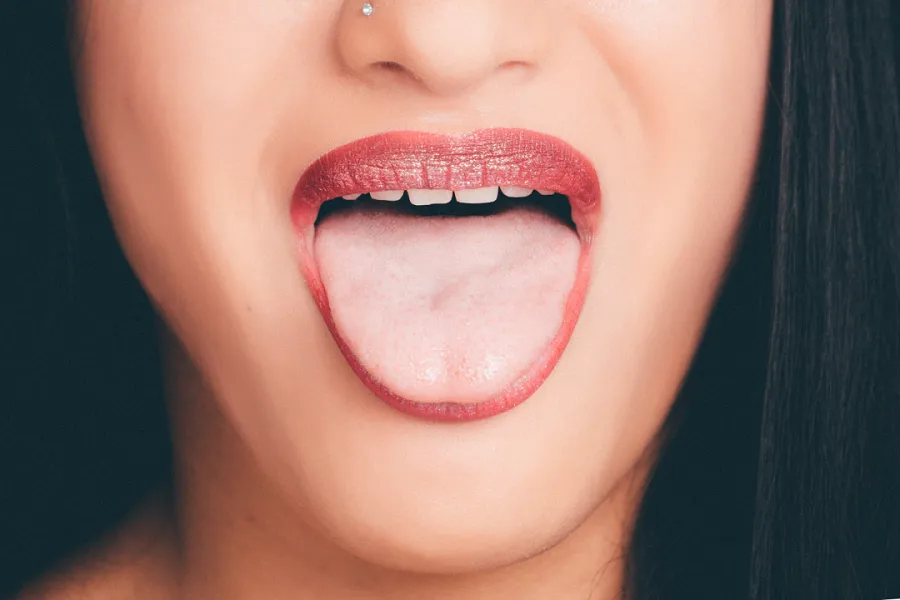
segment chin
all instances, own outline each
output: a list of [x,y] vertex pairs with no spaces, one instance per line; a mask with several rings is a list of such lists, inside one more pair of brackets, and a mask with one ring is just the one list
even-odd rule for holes
[[405,527],[382,528],[377,521],[367,521],[365,515],[345,516],[341,519],[340,530],[332,534],[333,540],[354,556],[374,566],[389,570],[426,575],[459,575],[499,569],[530,559],[555,546],[565,539],[581,521],[565,523],[545,520],[541,514],[522,514],[519,526],[513,529],[500,529],[492,525],[490,517],[485,511],[479,514],[477,507],[471,507],[469,516],[462,514],[450,517],[439,510],[430,515],[425,511],[409,519]]

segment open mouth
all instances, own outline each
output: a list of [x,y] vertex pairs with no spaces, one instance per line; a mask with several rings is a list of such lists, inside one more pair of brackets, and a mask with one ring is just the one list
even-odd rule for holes
[[420,418],[444,421],[483,419],[510,410],[531,396],[551,374],[572,335],[589,284],[591,239],[600,205],[600,189],[595,170],[585,157],[561,140],[522,129],[488,129],[457,137],[404,131],[367,138],[337,149],[316,161],[299,180],[291,214],[301,240],[300,256],[303,273],[324,319],[344,357],[363,383],[387,405]]

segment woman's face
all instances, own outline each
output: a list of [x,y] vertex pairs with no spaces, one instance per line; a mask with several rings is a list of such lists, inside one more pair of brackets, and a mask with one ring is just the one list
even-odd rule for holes
[[[379,565],[431,571],[479,569],[520,560],[554,544],[611,501],[650,445],[686,373],[731,254],[755,167],[764,108],[772,7],[770,0],[375,0],[369,17],[358,0],[80,0],[78,19],[81,41],[77,70],[86,131],[118,237],[140,280],[229,422],[260,467],[308,521],[346,550]],[[319,207],[330,197],[411,189],[412,203],[455,201],[428,209],[369,197]],[[514,187],[566,193],[566,198],[525,194]],[[478,206],[497,197],[498,185],[513,199]]]

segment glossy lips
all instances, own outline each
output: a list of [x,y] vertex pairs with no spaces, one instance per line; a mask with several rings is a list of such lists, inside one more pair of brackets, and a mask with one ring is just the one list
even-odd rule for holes
[[[334,150],[312,164],[298,182],[292,207],[292,218],[301,240],[299,261],[311,291],[327,325],[346,360],[367,387],[389,405],[408,414],[432,420],[455,421],[485,418],[509,410],[525,400],[544,382],[557,363],[570,338],[581,309],[589,282],[591,238],[600,208],[600,188],[596,173],[589,160],[569,145],[551,136],[518,129],[492,129],[456,136],[411,132],[398,132],[366,138]],[[502,389],[483,398],[454,401],[421,401],[403,397],[383,382],[390,377],[376,377],[347,338],[357,339],[340,333],[316,255],[314,224],[322,203],[338,197],[384,190],[424,189],[471,190],[498,186],[550,190],[568,196],[581,250],[573,274],[574,284],[560,303],[559,328],[526,369],[518,371]],[[418,226],[446,234],[448,245],[453,242],[458,249],[461,237],[453,229],[471,229],[474,222],[464,218],[437,225],[422,216],[416,226],[404,221],[405,233]],[[496,216],[477,222],[480,228],[496,223],[499,238],[509,239],[509,226]],[[383,237],[373,242],[389,254],[394,250]],[[435,237],[419,237],[433,247]],[[340,238],[354,244],[355,236]],[[342,259],[359,254],[340,254]],[[515,312],[515,301],[510,301],[511,311]],[[528,227],[536,220],[524,219]]]

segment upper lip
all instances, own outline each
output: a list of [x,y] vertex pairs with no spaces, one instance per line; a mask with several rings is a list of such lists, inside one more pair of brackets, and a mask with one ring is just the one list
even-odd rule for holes
[[303,174],[297,184],[293,206],[294,219],[298,226],[313,224],[320,207],[326,201],[343,196],[383,190],[430,189],[459,190],[498,186],[512,186],[536,189],[547,189],[568,196],[572,209],[572,218],[582,237],[589,238],[594,214],[600,207],[600,184],[592,163],[571,145],[553,136],[523,129],[494,128],[458,135],[405,131],[386,133],[362,139],[333,150],[315,161]]

